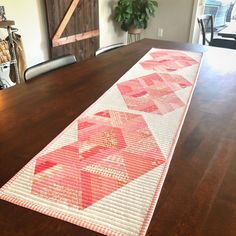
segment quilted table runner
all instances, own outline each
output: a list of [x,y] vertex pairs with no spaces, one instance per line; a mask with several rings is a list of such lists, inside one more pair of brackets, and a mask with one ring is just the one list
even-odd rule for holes
[[158,49],[153,48],[135,65],[92,105],[75,120],[9,181],[0,190],[0,198],[13,203],[72,223],[108,235],[145,235],[160,193],[189,104],[195,86],[202,55],[201,53],[182,51]]

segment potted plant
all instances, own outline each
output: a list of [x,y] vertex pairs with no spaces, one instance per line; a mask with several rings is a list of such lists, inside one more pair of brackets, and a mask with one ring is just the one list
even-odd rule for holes
[[154,16],[156,7],[158,6],[158,4],[156,0],[119,0],[115,10],[114,20],[118,23],[120,24],[122,30],[127,31],[130,33],[140,33],[142,29],[146,29],[150,16]]

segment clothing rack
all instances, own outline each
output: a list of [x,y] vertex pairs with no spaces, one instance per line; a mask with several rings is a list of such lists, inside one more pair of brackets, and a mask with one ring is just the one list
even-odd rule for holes
[[4,28],[7,29],[8,33],[9,41],[9,48],[11,57],[11,61],[10,63],[14,65],[14,68],[16,76],[16,83],[19,84],[20,84],[19,70],[18,67],[16,55],[15,47],[13,39],[12,33],[17,31],[17,29],[16,28],[12,28],[13,25],[15,25],[15,22],[11,20],[7,20],[5,21],[0,21],[0,28]]

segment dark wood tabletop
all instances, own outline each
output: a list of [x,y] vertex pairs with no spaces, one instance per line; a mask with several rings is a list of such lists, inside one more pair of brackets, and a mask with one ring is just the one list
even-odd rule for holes
[[[153,236],[194,235],[225,236],[236,235],[236,93],[236,51],[232,50],[179,43],[145,39],[119,49],[106,53],[94,58],[52,72],[24,84],[0,91],[0,187],[4,184],[69,124],[98,98],[142,57],[151,47],[178,49],[205,52],[196,88],[178,141],[168,173],[150,225],[146,235]],[[4,201],[0,200],[0,236],[47,236],[60,236],[99,235],[99,234],[77,226]]]
[[223,37],[226,38],[232,38],[236,39],[236,21],[233,21],[229,23],[230,24],[218,32],[218,35]]

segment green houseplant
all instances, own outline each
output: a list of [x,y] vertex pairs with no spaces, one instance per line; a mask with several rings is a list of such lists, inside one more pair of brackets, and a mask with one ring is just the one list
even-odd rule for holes
[[119,0],[117,6],[115,7],[115,11],[114,20],[118,23],[120,24],[122,30],[127,31],[133,30],[136,29],[146,29],[150,16],[154,16],[156,8],[158,4],[156,0]]

